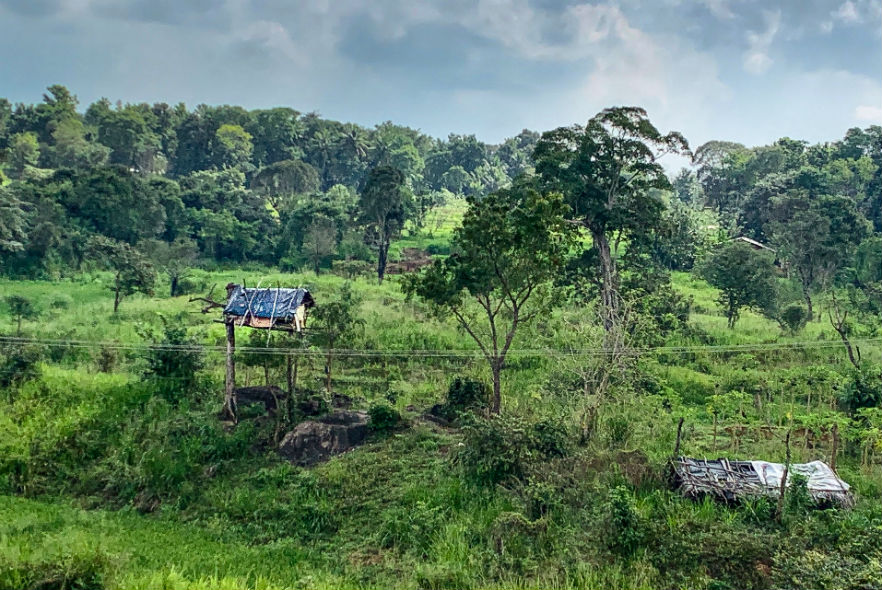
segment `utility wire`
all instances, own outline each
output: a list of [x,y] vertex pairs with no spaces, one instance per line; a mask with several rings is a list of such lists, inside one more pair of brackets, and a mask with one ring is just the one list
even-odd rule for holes
[[[802,342],[680,346],[636,347],[613,352],[599,347],[587,348],[551,348],[513,349],[509,351],[508,356],[541,357],[596,356],[627,355],[632,356],[657,353],[672,354],[755,352],[782,350],[799,350],[837,348],[842,346],[841,341],[806,341]],[[106,341],[63,339],[52,339],[0,336],[0,344],[19,345],[136,351],[157,350],[185,352],[225,352],[227,347],[195,344],[129,343]],[[337,357],[475,357],[480,358],[485,355],[478,349],[332,349],[330,353]],[[319,356],[328,354],[328,349],[238,346],[235,353],[259,355],[283,355]],[[882,337],[851,340],[854,345],[882,344]]]

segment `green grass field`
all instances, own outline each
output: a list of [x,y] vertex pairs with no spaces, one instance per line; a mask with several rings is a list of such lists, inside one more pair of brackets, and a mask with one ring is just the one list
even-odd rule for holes
[[[55,282],[0,280],[0,295],[25,295],[41,310],[38,318],[23,321],[23,336],[41,341],[38,378],[0,390],[0,589],[91,587],[122,588],[577,588],[881,587],[882,473],[879,433],[841,412],[838,401],[853,377],[844,350],[828,321],[814,321],[796,335],[784,335],[775,323],[749,311],[729,330],[710,286],[686,273],[673,273],[674,289],[692,298],[691,331],[672,333],[662,348],[645,352],[599,414],[597,434],[584,446],[572,445],[566,457],[532,462],[525,478],[488,489],[464,481],[460,458],[469,430],[438,427],[419,416],[443,398],[454,375],[488,379],[488,370],[472,341],[449,319],[437,318],[422,304],[405,301],[394,276],[381,285],[364,277],[353,281],[365,326],[346,346],[361,353],[337,358],[333,389],[353,397],[358,408],[389,403],[403,414],[407,426],[310,470],[289,466],[273,450],[273,424],[263,419],[245,420],[233,430],[217,421],[223,389],[223,327],[186,296],[170,298],[161,284],[155,296],[128,297],[114,316],[107,274],[94,272]],[[680,417],[685,419],[681,451],[698,456],[784,460],[784,432],[793,431],[793,461],[831,460],[830,426],[840,424],[839,473],[855,490],[858,505],[853,512],[789,510],[783,523],[773,522],[773,507],[760,503],[732,507],[683,499],[667,489],[663,476]],[[566,426],[573,440],[583,402],[574,380],[601,341],[590,309],[569,306],[551,311],[520,332],[503,376],[503,412],[530,421],[547,419]],[[146,349],[165,321],[186,322],[193,340],[209,349],[195,390],[179,400],[164,399],[144,372]],[[336,294],[345,280],[329,274],[287,273],[252,268],[191,273],[196,293],[221,292],[227,282],[309,287],[319,305]],[[431,237],[402,239],[396,248],[445,245],[464,207],[458,202],[446,205]],[[315,348],[300,364],[300,387],[320,393],[324,362]],[[241,363],[239,385],[263,383],[264,370]],[[877,362],[882,354],[878,340],[860,344],[864,359]],[[878,325],[857,325],[858,340],[877,337]],[[15,320],[3,313],[0,334],[14,334]],[[284,385],[283,367],[271,366],[270,381]],[[446,356],[416,355],[413,351],[457,351]],[[239,345],[251,342],[240,330]]]

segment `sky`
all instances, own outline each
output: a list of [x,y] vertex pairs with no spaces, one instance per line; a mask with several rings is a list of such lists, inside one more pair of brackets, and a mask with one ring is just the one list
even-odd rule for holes
[[38,102],[47,86],[60,82],[77,94],[82,108],[100,97],[131,102],[238,104],[248,108],[285,106],[367,126],[390,120],[441,138],[451,133],[472,133],[493,144],[526,128],[539,131],[586,121],[603,108],[616,105],[642,105],[660,131],[680,130],[694,147],[714,138],[761,146],[784,136],[815,142],[839,139],[849,127],[882,124],[882,0],[790,0],[623,0],[603,2],[544,0],[311,0],[0,0],[0,95],[14,102]]

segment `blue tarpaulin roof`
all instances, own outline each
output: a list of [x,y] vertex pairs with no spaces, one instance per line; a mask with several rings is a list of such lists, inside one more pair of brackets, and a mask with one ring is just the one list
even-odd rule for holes
[[227,315],[242,317],[250,311],[250,315],[254,317],[278,320],[282,322],[292,322],[297,308],[304,304],[307,308],[314,306],[314,301],[308,290],[300,288],[246,288],[235,284],[223,313]]

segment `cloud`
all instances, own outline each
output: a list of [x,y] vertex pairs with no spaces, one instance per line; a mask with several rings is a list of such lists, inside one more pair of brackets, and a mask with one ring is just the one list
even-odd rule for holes
[[857,120],[878,123],[882,123],[882,107],[866,105],[858,105],[854,111],[854,115]]
[[772,12],[768,11],[764,12],[764,17],[766,29],[761,33],[751,31],[746,34],[749,46],[743,57],[743,66],[746,71],[752,74],[762,74],[772,65],[773,61],[769,54],[770,47],[780,27],[781,10]]
[[831,16],[836,19],[845,23],[856,23],[861,21],[861,18],[855,5],[851,0],[847,0],[842,4],[841,4],[837,10],[831,12]]

